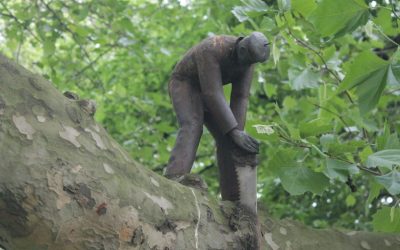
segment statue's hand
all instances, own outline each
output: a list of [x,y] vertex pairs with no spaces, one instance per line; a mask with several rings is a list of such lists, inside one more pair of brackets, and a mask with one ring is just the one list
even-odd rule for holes
[[238,129],[233,129],[233,130],[229,132],[229,135],[232,139],[235,144],[240,148],[250,153],[257,154],[258,154],[259,150],[259,142],[245,133],[245,132]]

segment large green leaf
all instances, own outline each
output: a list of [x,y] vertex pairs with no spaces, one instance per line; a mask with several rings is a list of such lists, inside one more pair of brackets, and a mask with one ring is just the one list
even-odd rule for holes
[[315,72],[310,69],[304,69],[303,71],[299,71],[296,69],[289,69],[289,77],[290,83],[293,89],[296,90],[301,90],[307,88],[314,88],[318,87],[318,82],[320,75],[318,72]]
[[392,19],[391,14],[392,16],[392,12],[390,9],[380,8],[376,18],[373,19],[373,22],[381,27],[383,31],[386,35],[395,36],[399,33],[399,28],[395,26],[397,25],[395,24],[399,25],[399,21],[397,19],[393,20]]
[[253,17],[259,15],[262,13],[266,12],[268,7],[266,3],[260,0],[244,0],[240,1],[245,5],[241,6],[235,6],[232,11],[232,14],[241,22],[245,22],[243,21],[249,20],[250,17]]
[[364,114],[374,108],[379,101],[381,95],[388,82],[388,73],[391,66],[390,62],[382,60],[370,51],[365,51],[357,56],[349,67],[349,71],[340,86],[339,91],[347,90],[357,86],[356,92],[358,96],[359,106],[361,113]]
[[353,174],[359,173],[359,169],[357,168],[356,164],[352,164],[334,159],[327,158],[326,163],[326,169],[325,173],[332,179],[337,179],[341,181],[342,182],[346,182],[349,176]]
[[387,189],[389,193],[393,195],[397,195],[400,194],[400,172],[394,170],[389,173],[385,175],[375,177],[376,181],[381,184]]
[[354,87],[363,83],[370,78],[370,76],[384,69],[387,69],[389,62],[383,60],[378,57],[373,53],[369,51],[364,52],[359,54],[354,60],[351,64],[345,78],[339,87],[339,91],[350,89]]
[[292,9],[298,12],[304,16],[304,17],[308,17],[317,6],[317,5],[314,0],[292,0],[291,5]]
[[322,0],[318,5],[316,9],[310,14],[309,19],[314,25],[318,32],[323,36],[330,36],[340,32],[344,33],[353,31],[357,27],[366,23],[368,19],[368,6],[361,0]]
[[395,232],[400,232],[400,208],[392,208],[385,206],[384,207],[377,211],[373,216],[373,221],[372,223],[375,231],[394,233]]
[[380,166],[381,167],[385,167],[389,169],[392,169],[394,164],[395,165],[399,166],[400,164],[400,149],[387,149],[389,150],[385,150],[379,151],[369,156],[368,155],[367,163],[366,163],[368,167],[372,168]]
[[280,177],[283,186],[290,194],[295,195],[299,195],[309,191],[315,194],[321,194],[329,184],[329,179],[324,175],[320,173],[317,173],[304,166],[299,166],[297,167],[289,167],[284,169],[286,170],[281,172]]

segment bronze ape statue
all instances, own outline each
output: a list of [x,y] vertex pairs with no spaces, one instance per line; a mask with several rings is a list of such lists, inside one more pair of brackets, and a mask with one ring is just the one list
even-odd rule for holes
[[[169,83],[169,92],[180,127],[175,144],[165,174],[169,178],[181,177],[190,172],[202,133],[204,123],[213,136],[217,145],[217,156],[220,175],[220,186],[222,199],[231,201],[242,200],[246,192],[239,188],[241,180],[248,178],[248,174],[239,175],[242,170],[235,166],[247,167],[252,173],[251,182],[256,182],[255,167],[256,158],[259,148],[258,142],[243,131],[245,123],[249,92],[255,63],[267,61],[269,54],[269,43],[266,37],[261,32],[254,32],[246,37],[238,37],[221,35],[208,38],[191,48],[177,64],[174,69]],[[224,98],[223,85],[232,83],[230,106]],[[242,185],[254,185],[254,191],[256,183]]]

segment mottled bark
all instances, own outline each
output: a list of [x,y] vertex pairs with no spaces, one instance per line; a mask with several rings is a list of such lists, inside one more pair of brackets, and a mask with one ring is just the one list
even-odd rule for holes
[[[225,202],[221,203],[198,190],[186,187],[153,173],[132,160],[124,151],[90,115],[87,109],[81,107],[82,102],[64,97],[47,81],[31,73],[0,55],[0,249],[14,250],[33,249],[172,249],[245,249],[254,238],[252,219],[236,209],[233,203]],[[400,249],[400,236],[396,235],[362,232],[341,232],[333,230],[314,230],[292,221],[277,221],[265,216],[260,210],[264,247],[268,249]]]

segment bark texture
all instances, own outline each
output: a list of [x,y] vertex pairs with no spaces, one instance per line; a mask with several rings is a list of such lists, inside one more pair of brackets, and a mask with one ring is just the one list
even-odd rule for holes
[[[183,186],[156,174],[135,162],[122,149],[76,100],[66,98],[47,81],[33,74],[0,55],[0,250],[83,249],[178,249],[252,249],[254,238],[252,219],[229,202],[219,202],[198,190]],[[260,212],[263,236],[263,249],[329,249],[381,249],[400,249],[400,235],[361,232],[343,232],[332,230],[314,230],[292,221],[276,221]]]

